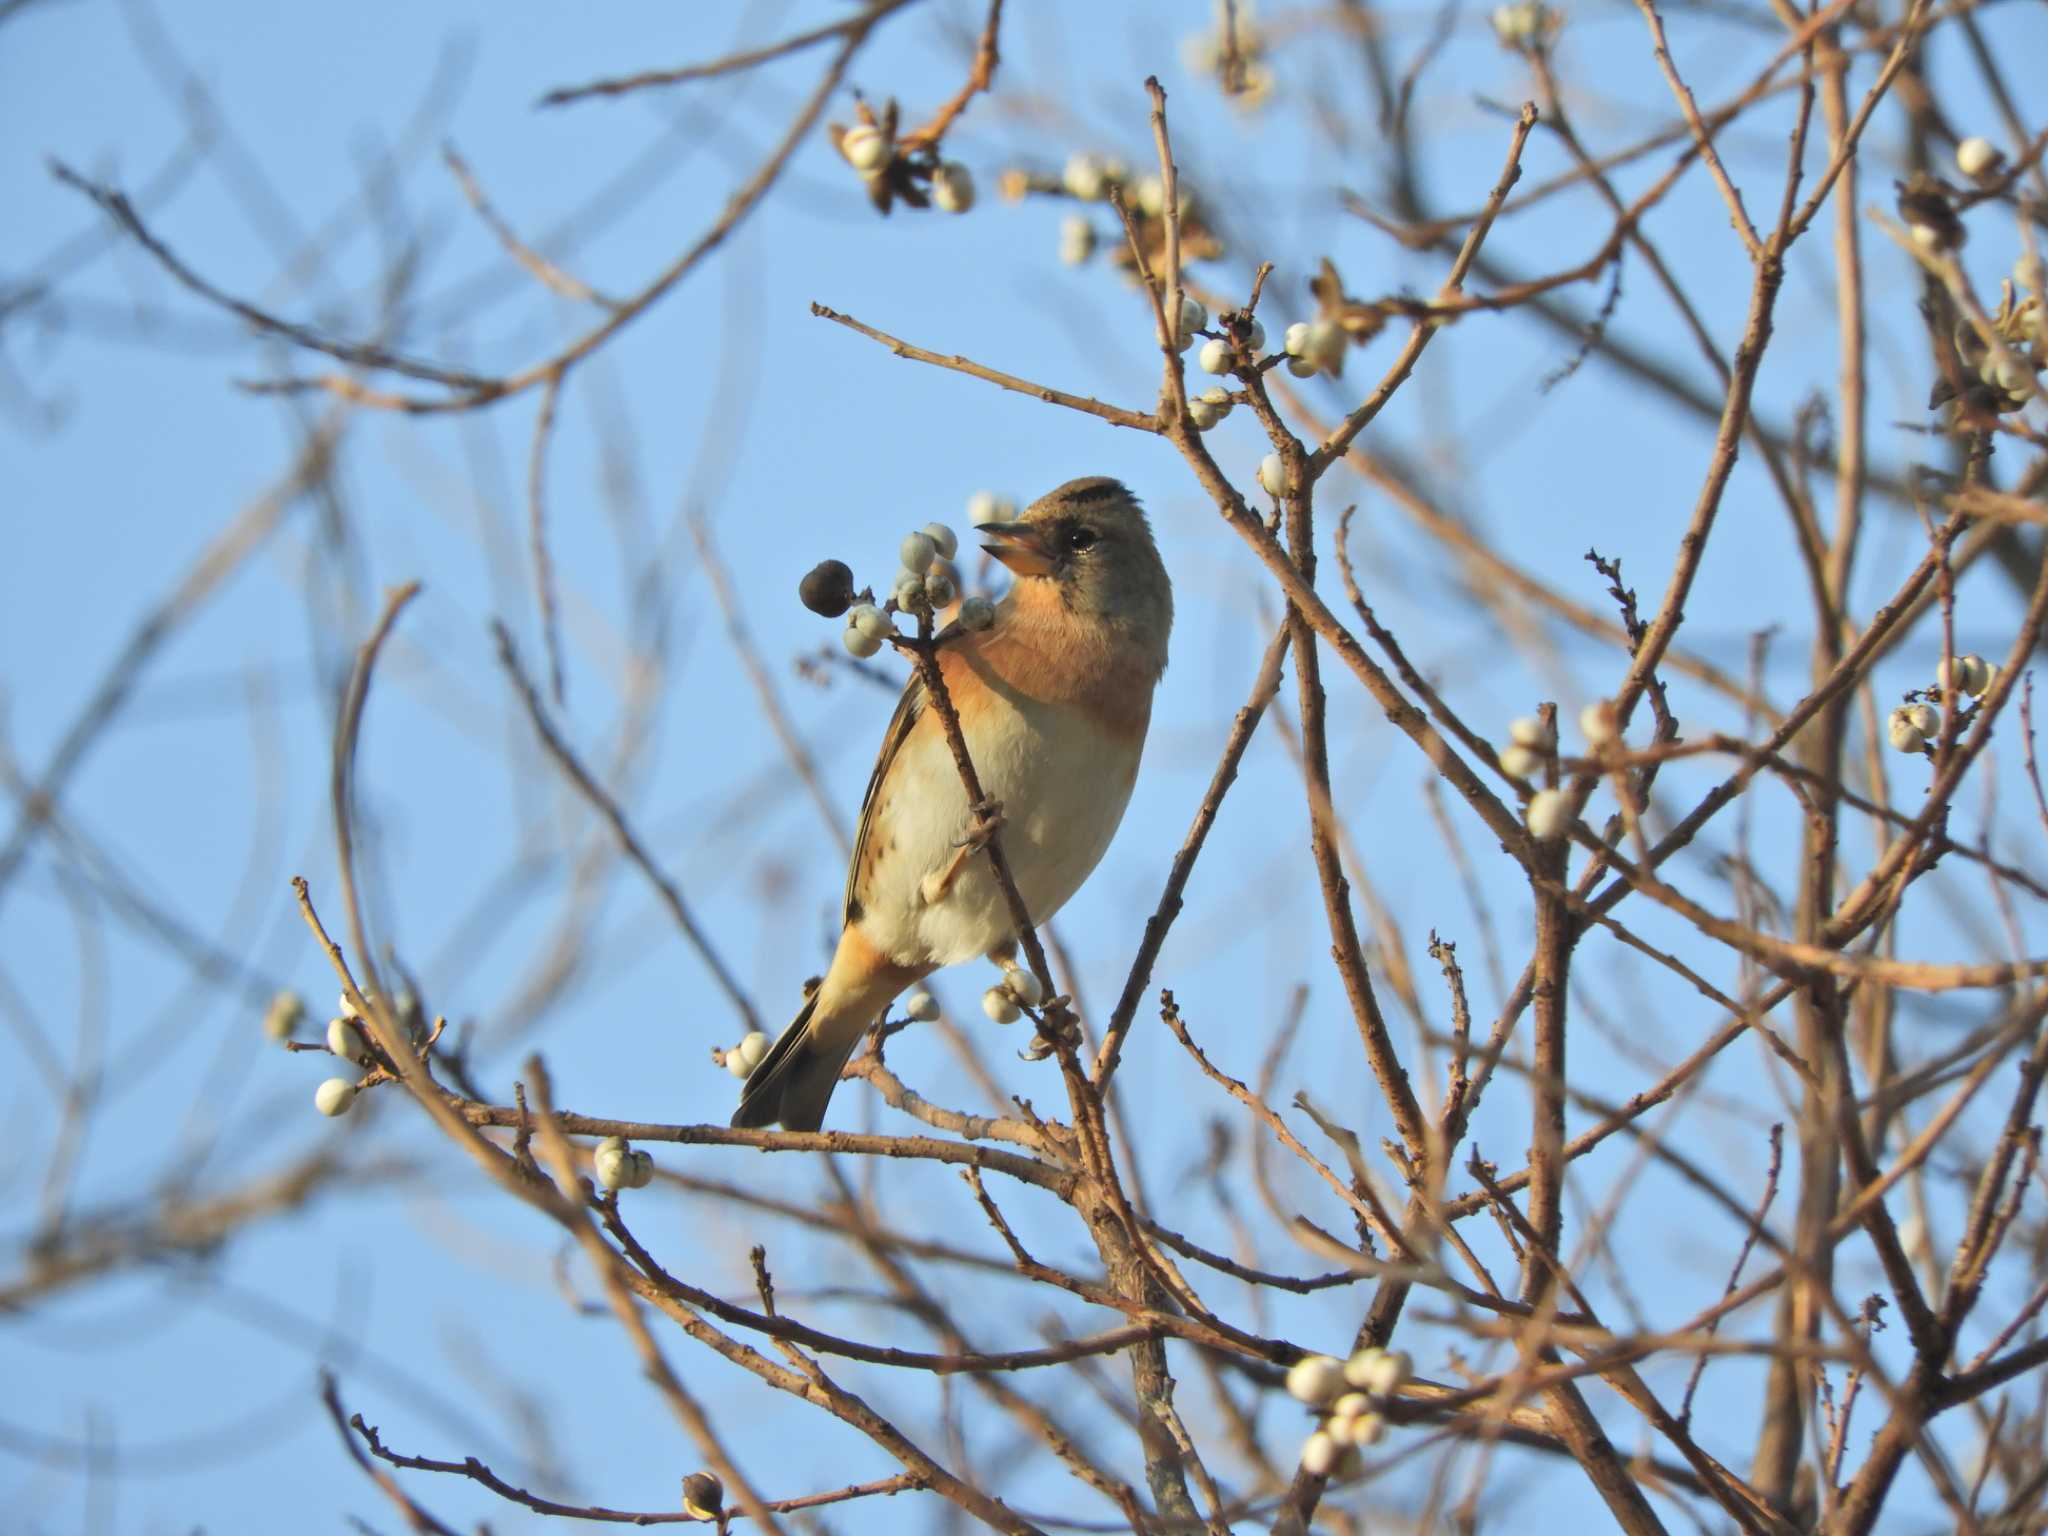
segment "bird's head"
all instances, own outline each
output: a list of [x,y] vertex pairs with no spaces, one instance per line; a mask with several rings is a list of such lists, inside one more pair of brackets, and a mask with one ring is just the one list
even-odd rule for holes
[[1020,589],[1046,582],[1061,607],[1077,616],[1114,626],[1155,652],[1162,667],[1172,619],[1171,585],[1144,515],[1135,497],[1118,480],[1098,476],[1071,480],[1029,505],[1016,520],[978,524],[986,550],[1018,576]]

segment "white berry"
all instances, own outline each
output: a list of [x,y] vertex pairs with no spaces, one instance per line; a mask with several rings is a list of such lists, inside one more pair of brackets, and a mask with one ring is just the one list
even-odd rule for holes
[[904,538],[899,551],[902,564],[906,571],[921,574],[930,567],[938,552],[936,541],[924,532],[915,532]]
[[1315,1476],[1325,1476],[1335,1467],[1339,1454],[1339,1446],[1329,1433],[1318,1429],[1308,1437],[1303,1446],[1300,1458],[1300,1464],[1303,1470]]
[[948,525],[936,522],[926,524],[921,531],[923,535],[931,540],[939,557],[949,559],[957,555],[958,541],[955,531]]
[[1617,734],[1617,720],[1611,701],[1601,699],[1588,704],[1581,710],[1578,719],[1581,732],[1589,744],[1597,747],[1614,739]]
[[1263,458],[1258,468],[1257,477],[1260,484],[1270,494],[1276,497],[1283,495],[1285,490],[1285,473],[1281,458],[1277,453],[1270,453]]
[[1384,1421],[1378,1413],[1366,1412],[1344,1421],[1345,1437],[1349,1444],[1363,1448],[1377,1443],[1384,1434]]
[[907,996],[904,1002],[905,1013],[911,1019],[923,1022],[934,1022],[940,1017],[941,1009],[935,997],[925,989],[918,989]]
[[1547,842],[1562,837],[1569,825],[1569,807],[1566,793],[1557,789],[1543,789],[1532,796],[1525,814],[1528,831],[1539,841]]
[[1404,1351],[1379,1351],[1355,1376],[1347,1367],[1347,1379],[1353,1380],[1364,1390],[1376,1396],[1385,1397],[1392,1395],[1407,1381],[1412,1372],[1412,1361]]
[[653,1181],[654,1165],[651,1154],[642,1150],[634,1150],[628,1154],[627,1179],[627,1186],[633,1188],[645,1188]]
[[1220,338],[1214,338],[1205,342],[1197,356],[1198,364],[1204,372],[1214,375],[1221,375],[1229,372],[1232,360],[1232,349],[1228,342]]
[[1959,141],[1955,152],[1957,164],[1963,174],[1973,179],[1979,179],[1995,172],[2004,158],[2002,153],[1984,137],[1972,136]]
[[1096,230],[1089,220],[1079,215],[1071,215],[1063,219],[1060,228],[1059,258],[1064,265],[1078,266],[1085,264],[1093,255],[1097,242]]
[[1290,375],[1299,378],[1311,377],[1321,371],[1320,366],[1313,359],[1289,356],[1286,360],[1285,366]]
[[898,573],[892,592],[893,597],[899,609],[909,611],[923,606],[924,580],[922,574],[905,570]]
[[990,1020],[998,1024],[1013,1024],[1020,1016],[1021,1012],[1016,1002],[1002,986],[995,986],[985,990],[982,1000],[983,1011]]
[[1906,706],[1905,715],[1924,736],[1932,737],[1939,733],[1941,722],[1940,713],[1933,706],[1923,702]]
[[1224,412],[1209,402],[1200,398],[1194,398],[1189,401],[1188,410],[1190,419],[1198,430],[1206,431],[1215,425],[1222,419]]
[[1310,325],[1307,340],[1308,351],[1304,355],[1324,370],[1334,374],[1341,369],[1349,339],[1342,327],[1331,321],[1319,320]]
[[1528,747],[1517,744],[1511,744],[1499,752],[1499,762],[1503,771],[1511,776],[1519,778],[1530,778],[1541,766],[1542,760],[1540,754]]
[[743,1080],[750,1075],[751,1067],[739,1048],[735,1046],[725,1050],[723,1054],[723,1065],[732,1076]]
[[280,991],[274,996],[265,1012],[262,1025],[265,1036],[275,1042],[288,1039],[304,1019],[306,1011],[304,1003],[294,991]]
[[881,649],[882,641],[862,628],[849,626],[843,633],[842,642],[846,650],[856,657],[865,659],[873,656]]
[[1924,749],[1926,738],[1910,717],[1909,711],[1902,707],[1892,711],[1887,720],[1887,736],[1892,747],[1900,752],[1919,753]]
[[336,1056],[354,1062],[361,1060],[368,1053],[364,1039],[351,1020],[336,1018],[329,1022],[326,1034],[326,1038],[329,1051]]
[[964,598],[956,615],[957,621],[963,629],[971,632],[986,631],[993,624],[996,612],[994,603],[986,597],[977,595]]
[[1515,744],[1539,750],[1547,748],[1554,744],[1554,734],[1540,717],[1517,717],[1509,726],[1509,737]]
[[890,146],[880,131],[871,125],[859,124],[847,130],[840,142],[841,153],[855,169],[864,173],[878,170],[890,157]]
[[745,1062],[749,1072],[765,1057],[771,1046],[771,1041],[765,1033],[760,1031],[752,1031],[743,1037],[736,1049]]
[[1321,1406],[1338,1395],[1344,1384],[1342,1367],[1338,1361],[1328,1355],[1309,1355],[1296,1362],[1287,1372],[1286,1389],[1292,1397],[1311,1406]]
[[1339,1396],[1329,1409],[1332,1419],[1341,1420],[1353,1418],[1370,1411],[1373,1401],[1364,1391],[1353,1391]]
[[356,1085],[346,1078],[331,1077],[318,1084],[314,1098],[315,1105],[321,1114],[331,1117],[338,1117],[348,1113],[357,1095]]
[[1343,1375],[1346,1382],[1361,1389],[1366,1389],[1368,1380],[1376,1370],[1376,1362],[1385,1354],[1384,1350],[1376,1346],[1367,1346],[1357,1350],[1343,1365]]
[[1005,988],[1015,1000],[1026,1006],[1036,1006],[1043,1001],[1045,994],[1043,987],[1036,974],[1020,966],[1006,970]]
[[1255,318],[1248,321],[1247,344],[1250,351],[1255,354],[1263,352],[1266,341],[1266,333],[1263,324]]
[[1311,356],[1310,349],[1310,326],[1304,322],[1297,322],[1289,326],[1284,334],[1283,350],[1290,358],[1307,359]]
[[864,603],[855,606],[846,614],[849,628],[856,629],[878,641],[885,639],[893,630],[893,625],[889,617],[873,604]]
[[1164,211],[1164,184],[1158,177],[1148,175],[1137,181],[1134,190],[1136,203],[1141,212],[1152,217],[1157,217]]
[[1095,201],[1103,196],[1107,182],[1106,169],[1100,158],[1092,154],[1081,152],[1070,157],[1063,172],[1063,184],[1070,195],[1081,201]]
[[626,1146],[607,1144],[601,1146],[593,1155],[593,1169],[601,1186],[608,1191],[616,1191],[629,1185],[631,1181],[633,1153]]
[[926,575],[923,585],[924,599],[935,608],[942,608],[951,604],[958,595],[957,583],[946,569],[935,568]]
[[946,162],[939,167],[933,178],[933,201],[942,211],[962,215],[974,206],[975,190],[972,177],[966,167],[956,162]]

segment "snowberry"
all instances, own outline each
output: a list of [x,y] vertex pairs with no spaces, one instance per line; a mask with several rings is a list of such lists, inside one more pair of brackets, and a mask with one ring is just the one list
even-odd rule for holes
[[1955,154],[1958,166],[1964,175],[1976,180],[1995,174],[2004,158],[2003,154],[1985,138],[1971,135],[1957,143]]
[[274,1041],[282,1041],[288,1039],[304,1019],[306,1011],[304,1001],[293,991],[280,991],[272,999],[264,1015],[262,1028],[266,1037]]
[[1248,321],[1246,344],[1249,350],[1255,354],[1262,352],[1266,342],[1266,333],[1263,324],[1254,317]]
[[847,614],[849,628],[856,629],[879,641],[887,637],[893,630],[893,625],[887,615],[874,605],[865,603],[853,607]]
[[1347,1380],[1352,1380],[1365,1391],[1380,1397],[1387,1397],[1398,1391],[1412,1373],[1412,1361],[1404,1351],[1378,1351],[1355,1373],[1347,1366]]
[[1319,320],[1309,325],[1305,357],[1330,373],[1335,374],[1341,369],[1349,339],[1341,326],[1331,321]]
[[902,564],[906,571],[921,574],[930,567],[938,552],[936,541],[924,532],[915,532],[904,538],[899,551]]
[[1107,183],[1106,167],[1100,158],[1092,154],[1081,152],[1070,157],[1063,172],[1063,184],[1070,195],[1081,201],[1097,201],[1104,195]]
[[336,1056],[354,1062],[360,1061],[368,1052],[363,1036],[351,1021],[341,1018],[335,1018],[329,1022],[326,1034],[327,1045],[330,1052]]
[[1539,750],[1544,750],[1554,745],[1554,732],[1540,717],[1519,717],[1509,723],[1509,734],[1511,741],[1518,745]]
[[1597,747],[1615,739],[1617,732],[1617,720],[1611,701],[1601,699],[1588,704],[1580,712],[1578,719],[1581,732],[1589,744]]
[[948,213],[963,214],[971,209],[975,200],[975,189],[971,174],[966,167],[956,162],[946,162],[939,166],[933,177],[933,200],[937,207]]
[[1004,987],[1016,1001],[1026,1006],[1036,1006],[1043,1001],[1045,994],[1043,986],[1035,974],[1028,969],[1020,966],[1006,969]]
[[849,626],[843,633],[842,642],[846,650],[857,658],[868,658],[873,656],[881,649],[882,641],[862,628]]
[[1206,431],[1214,426],[1222,419],[1225,412],[1207,401],[1198,397],[1190,400],[1188,406],[1190,420],[1198,430]]
[[1499,752],[1499,762],[1502,770],[1511,776],[1519,778],[1528,778],[1540,769],[1542,762],[1541,756],[1531,748],[1518,744],[1511,744]]
[[1344,1421],[1345,1438],[1350,1445],[1362,1448],[1375,1444],[1382,1438],[1384,1431],[1384,1421],[1378,1413],[1367,1412],[1359,1414]]
[[1097,235],[1094,227],[1084,216],[1070,215],[1062,221],[1060,229],[1059,258],[1064,265],[1077,266],[1085,264],[1093,254],[1097,243]]
[[951,604],[958,596],[957,582],[946,568],[935,567],[926,576],[923,583],[924,598],[933,608],[942,608]]
[[1552,841],[1565,834],[1569,824],[1569,808],[1566,793],[1557,789],[1543,789],[1532,796],[1525,813],[1525,819],[1529,832],[1539,841]]
[[912,1019],[923,1022],[934,1022],[940,1017],[941,1010],[936,998],[923,988],[909,994],[904,1003],[905,1014]]
[[1340,1447],[1330,1434],[1322,1430],[1317,1430],[1308,1437],[1303,1446],[1300,1458],[1300,1464],[1303,1470],[1315,1476],[1324,1476],[1332,1471],[1339,1457]]
[[926,524],[921,532],[932,541],[940,558],[951,559],[957,554],[958,542],[956,533],[948,524],[936,522]]
[[912,611],[923,606],[924,578],[919,572],[901,571],[896,578],[892,591],[893,598],[899,610]]
[[1289,357],[1307,360],[1310,356],[1310,335],[1311,327],[1306,322],[1297,322],[1289,326],[1284,334],[1283,349]]
[[1905,715],[1923,735],[1931,737],[1939,733],[1941,722],[1940,712],[1931,705],[1924,702],[1905,706]]
[[995,620],[995,606],[988,598],[976,595],[963,598],[956,618],[962,628],[971,632],[987,630]]
[[742,1038],[736,1049],[750,1071],[765,1057],[771,1046],[771,1041],[765,1033],[760,1031],[752,1031]]
[[866,173],[878,170],[890,157],[891,152],[889,142],[877,128],[866,124],[858,124],[845,132],[840,142],[841,153],[856,170]]
[[1900,752],[1919,753],[1925,748],[1926,736],[1912,720],[1908,710],[1902,707],[1891,711],[1887,721],[1887,736],[1892,747]]
[[593,1170],[601,1187],[614,1192],[631,1185],[633,1153],[619,1138],[611,1138],[593,1153]]
[[1016,1002],[1003,986],[994,986],[986,990],[982,999],[982,1008],[988,1018],[998,1024],[1011,1024],[1020,1017],[1021,1012]]
[[1285,1389],[1297,1400],[1312,1406],[1320,1406],[1338,1395],[1345,1383],[1340,1362],[1327,1355],[1309,1355],[1298,1361],[1288,1370]]
[[1232,349],[1228,342],[1220,338],[1214,338],[1205,342],[1198,354],[1197,362],[1204,372],[1214,375],[1221,375],[1229,372],[1233,354]]
[[315,1105],[321,1114],[331,1117],[338,1117],[348,1113],[357,1095],[357,1086],[347,1078],[331,1077],[318,1084],[314,1098]]
[[1256,473],[1259,483],[1270,494],[1276,497],[1283,495],[1285,490],[1285,472],[1281,458],[1276,452],[1264,456]]

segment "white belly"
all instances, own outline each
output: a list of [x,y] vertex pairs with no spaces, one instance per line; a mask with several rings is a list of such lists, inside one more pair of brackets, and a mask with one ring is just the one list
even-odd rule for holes
[[[1093,871],[1115,834],[1134,784],[1143,743],[1114,739],[1077,710],[998,702],[975,725],[971,746],[982,787],[1004,809],[1000,841],[1032,919],[1042,923],[1057,912]],[[896,836],[896,848],[882,850],[859,925],[871,942],[902,964],[952,965],[991,951],[1014,937],[1007,905],[982,853],[970,858],[942,893],[932,889],[968,836],[968,800],[941,730],[927,727],[904,743],[890,778],[890,806],[884,823]]]

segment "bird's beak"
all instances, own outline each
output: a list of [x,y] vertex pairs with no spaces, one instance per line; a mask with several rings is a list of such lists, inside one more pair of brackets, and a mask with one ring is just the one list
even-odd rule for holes
[[983,547],[990,555],[1020,576],[1046,576],[1054,573],[1055,561],[1038,526],[1020,521],[1008,521],[977,524],[975,530],[988,540]]

